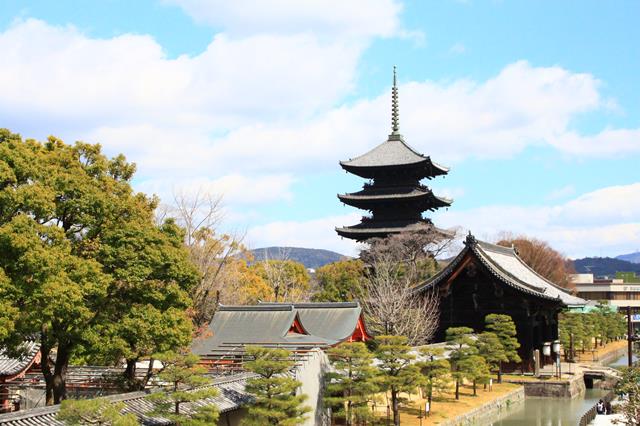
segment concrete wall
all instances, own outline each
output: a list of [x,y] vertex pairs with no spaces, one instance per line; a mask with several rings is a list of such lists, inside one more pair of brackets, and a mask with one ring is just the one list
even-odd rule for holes
[[323,406],[324,382],[323,377],[329,366],[329,362],[325,353],[318,349],[309,352],[307,359],[301,362],[297,369],[295,378],[302,383],[299,393],[307,395],[306,405],[313,410],[307,414],[307,419],[304,425],[309,426],[317,425],[321,426],[330,424],[330,416],[329,411]]
[[480,420],[497,420],[497,418],[509,413],[510,409],[524,401],[525,397],[525,393],[523,388],[519,388],[500,397],[469,412],[451,419],[446,420],[440,423],[441,426],[470,425],[485,424]]

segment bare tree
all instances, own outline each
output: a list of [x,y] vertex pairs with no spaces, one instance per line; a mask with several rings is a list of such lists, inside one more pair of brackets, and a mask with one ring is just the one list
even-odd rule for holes
[[414,287],[437,270],[435,255],[445,251],[453,240],[452,236],[446,238],[434,232],[401,233],[382,239],[370,240],[368,249],[361,251],[361,258],[368,267],[364,278],[362,299],[369,327],[376,333],[403,335],[407,337],[411,345],[419,345],[428,342],[437,331],[439,318],[439,295],[433,291],[416,295],[413,291]]
[[191,294],[194,305],[194,323],[198,326],[207,324],[211,319],[219,302],[223,302],[225,298],[233,298],[233,291],[226,291],[233,287],[226,275],[226,268],[235,260],[246,255],[246,250],[242,243],[244,235],[216,233],[222,219],[222,196],[215,196],[199,189],[196,193],[174,192],[174,205],[166,215],[175,217],[177,221],[185,230],[185,244],[189,251],[191,260],[197,267],[201,275],[200,283],[194,287]]
[[308,301],[311,295],[311,288],[310,277],[303,264],[290,260],[290,249],[286,247],[279,247],[274,259],[270,259],[270,253],[266,248],[264,249],[263,260],[256,265],[260,275],[262,275],[266,282],[273,289],[273,301]]

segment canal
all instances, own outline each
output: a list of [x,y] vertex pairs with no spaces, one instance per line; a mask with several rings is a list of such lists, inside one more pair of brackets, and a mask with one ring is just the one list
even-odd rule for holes
[[[572,426],[576,425],[584,413],[596,403],[603,396],[609,391],[598,389],[587,389],[583,396],[572,399],[530,398],[526,398],[525,401],[513,407],[498,420],[488,419],[485,424],[493,426],[514,426],[518,425],[527,426]],[[626,354],[608,365],[615,368],[623,367],[627,365],[627,356]],[[635,363],[638,359],[634,354],[633,360]]]
[[583,414],[596,403],[601,397],[605,395],[608,391],[600,389],[587,389],[583,397],[579,397],[571,399],[561,398],[556,399],[548,398],[526,398],[523,403],[514,406],[508,415],[502,419],[493,421],[488,420],[486,424],[496,426],[575,426],[579,421]]

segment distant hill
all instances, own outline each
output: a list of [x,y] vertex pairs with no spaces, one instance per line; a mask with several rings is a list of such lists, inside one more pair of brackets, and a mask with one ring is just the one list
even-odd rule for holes
[[289,247],[268,247],[251,250],[256,261],[260,261],[266,258],[274,260],[288,259],[302,263],[307,268],[311,268],[316,269],[327,264],[341,260],[347,259],[350,257],[328,250],[307,248]]
[[616,259],[618,259],[638,264],[640,264],[640,251],[632,253],[616,256]]
[[615,276],[615,272],[633,272],[640,273],[640,263],[632,263],[628,261],[617,258],[604,257],[586,257],[588,258],[577,259],[573,260],[574,267],[577,273],[592,273],[596,276]]

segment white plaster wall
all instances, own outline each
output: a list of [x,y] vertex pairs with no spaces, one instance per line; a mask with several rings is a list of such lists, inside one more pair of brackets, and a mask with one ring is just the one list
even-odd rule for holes
[[324,383],[323,376],[329,367],[329,362],[325,353],[319,349],[315,349],[308,353],[307,359],[301,362],[295,373],[295,378],[303,384],[299,389],[299,393],[307,395],[306,405],[310,407],[312,411],[308,413],[304,426],[311,426],[315,425],[322,426],[330,424],[330,418],[329,411],[323,406]]

